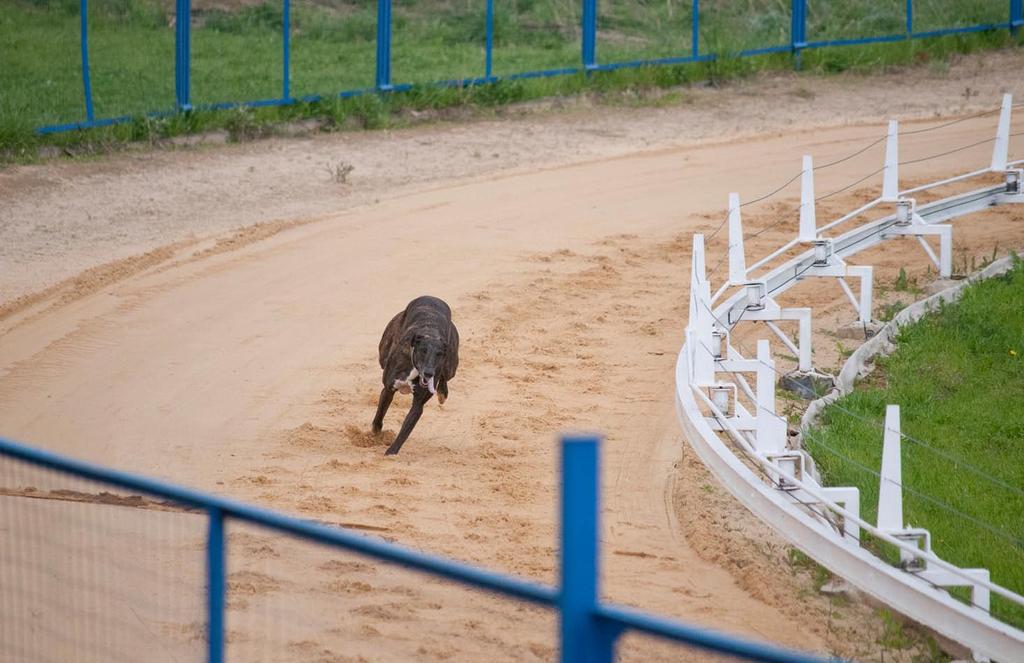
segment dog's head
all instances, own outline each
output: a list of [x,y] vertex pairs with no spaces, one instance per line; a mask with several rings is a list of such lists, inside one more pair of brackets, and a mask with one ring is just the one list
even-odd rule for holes
[[421,386],[428,389],[431,393],[435,393],[435,376],[440,372],[448,349],[447,343],[437,336],[429,334],[416,333],[413,337],[411,344],[412,363],[419,377]]

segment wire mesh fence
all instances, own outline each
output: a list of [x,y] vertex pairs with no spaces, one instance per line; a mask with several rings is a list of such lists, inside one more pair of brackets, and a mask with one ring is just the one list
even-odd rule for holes
[[560,587],[555,588],[399,546],[326,523],[304,520],[158,481],[66,458],[0,438],[0,602],[0,652],[9,660],[63,661],[71,657],[87,661],[206,659],[216,663],[229,659],[286,661],[333,660],[359,649],[365,659],[450,658],[456,645],[476,659],[549,659],[557,647],[564,661],[612,660],[617,638],[627,630],[705,650],[762,661],[819,661],[816,656],[718,633],[601,601],[598,560],[598,441],[594,438],[564,438],[562,448]]
[[165,661],[201,659],[206,649],[205,570],[205,519],[203,515],[146,495],[122,491],[0,455],[0,661]]
[[677,63],[773,53],[798,54],[819,47],[899,41],[963,32],[1019,30],[1024,21],[1021,1],[901,0],[842,2],[835,0],[743,0],[739,3],[714,0],[341,0],[20,0],[0,6],[0,25],[11,38],[0,40],[0,126],[30,126],[46,132],[124,121],[145,114],[171,114],[179,110],[237,104],[278,105],[428,84],[478,84],[502,79],[572,74],[651,63]]

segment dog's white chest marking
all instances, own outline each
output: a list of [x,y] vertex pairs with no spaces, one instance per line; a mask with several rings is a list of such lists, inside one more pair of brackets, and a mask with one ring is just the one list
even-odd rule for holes
[[417,368],[413,367],[408,377],[404,380],[397,379],[394,381],[393,388],[403,394],[410,394],[413,389],[415,379],[418,377],[418,373]]

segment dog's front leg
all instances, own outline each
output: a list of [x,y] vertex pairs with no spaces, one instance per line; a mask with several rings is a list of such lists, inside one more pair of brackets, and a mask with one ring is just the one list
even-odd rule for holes
[[402,446],[408,438],[422,414],[425,403],[433,396],[428,390],[420,388],[415,388],[413,396],[413,403],[395,440],[386,451],[386,455],[393,455],[398,453]]
[[380,395],[376,415],[372,423],[372,431],[379,434],[382,430],[384,417],[393,400],[395,390],[385,385]]

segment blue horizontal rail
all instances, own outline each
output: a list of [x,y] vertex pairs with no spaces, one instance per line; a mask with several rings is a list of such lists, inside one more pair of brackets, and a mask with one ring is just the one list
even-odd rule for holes
[[[690,53],[686,55],[608,62],[599,62],[598,0],[579,0],[581,9],[580,66],[548,69],[495,75],[493,71],[493,55],[495,47],[495,15],[494,0],[480,0],[485,3],[483,38],[484,59],[482,76],[433,81],[422,85],[448,88],[484,85],[500,82],[604,72],[647,66],[681,65],[717,61],[725,54],[701,52],[701,10],[699,0],[693,0],[690,21]],[[791,54],[798,69],[803,50],[864,45],[989,31],[1006,30],[1016,36],[1024,24],[1023,0],[1008,0],[1008,21],[915,32],[913,0],[906,0],[904,33],[807,41],[807,0],[791,0],[790,43],[749,48],[729,55],[742,58],[784,53]],[[291,20],[291,0],[282,0],[282,98],[274,99],[216,103],[193,106],[191,99],[191,0],[176,0],[175,53],[175,106],[173,110],[148,112],[148,117],[161,117],[194,110],[219,110],[241,107],[283,106],[301,102],[310,103],[325,99],[317,95],[292,97]],[[341,91],[332,97],[345,99],[371,93],[405,92],[417,86],[409,83],[395,83],[392,79],[392,0],[377,0],[376,56],[374,87]],[[87,0],[80,0],[80,48],[85,117],[83,121],[45,125],[35,129],[40,135],[108,126],[132,121],[135,117],[127,115],[98,119],[94,117],[88,51],[88,23]]]
[[206,554],[208,579],[208,661],[222,663],[224,650],[226,548],[224,542],[228,520],[238,520],[324,545],[346,550],[478,588],[558,610],[561,618],[562,661],[612,661],[616,638],[625,631],[633,630],[702,649],[759,661],[821,662],[824,658],[661,618],[599,600],[598,529],[598,439],[593,437],[563,438],[561,587],[553,587],[459,563],[439,556],[419,552],[336,527],[313,522],[217,496],[74,459],[0,438],[0,456],[58,472],[157,497],[206,514],[209,520]]

